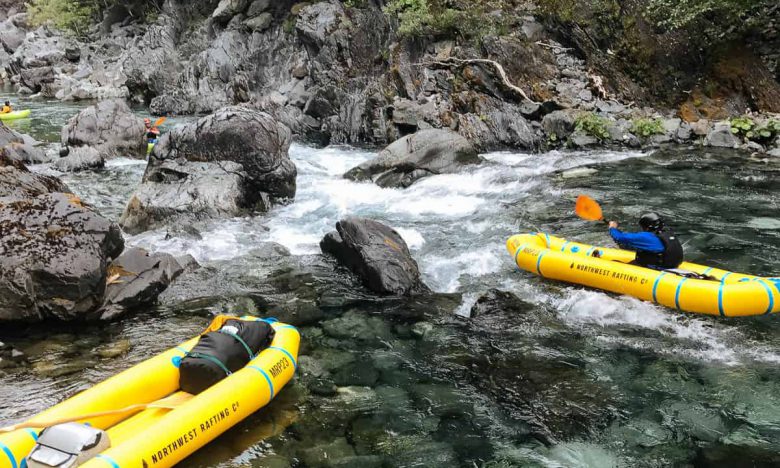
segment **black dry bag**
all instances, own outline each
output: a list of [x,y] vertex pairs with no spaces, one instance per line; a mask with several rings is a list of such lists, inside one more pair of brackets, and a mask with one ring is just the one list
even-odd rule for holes
[[242,368],[262,350],[268,347],[272,341],[275,333],[272,327],[265,321],[256,321],[228,320],[218,331],[210,332],[201,336],[198,342],[193,348],[182,360],[180,366],[180,389],[191,394],[197,394]]

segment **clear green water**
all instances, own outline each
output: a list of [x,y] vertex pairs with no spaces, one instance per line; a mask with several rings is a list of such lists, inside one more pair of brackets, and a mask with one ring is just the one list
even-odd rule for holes
[[[780,276],[780,163],[748,159],[744,154],[686,149],[662,150],[651,155],[612,152],[486,155],[488,162],[463,174],[433,177],[403,192],[343,181],[339,174],[373,154],[348,148],[316,149],[295,145],[290,152],[299,169],[297,201],[261,217],[206,222],[187,230],[166,229],[128,238],[128,244],[196,256],[206,268],[182,279],[162,296],[160,306],[112,324],[85,326],[35,326],[0,330],[0,338],[27,352],[31,366],[7,371],[0,382],[0,422],[17,421],[197,333],[214,313],[267,313],[299,325],[304,337],[298,377],[274,402],[183,463],[187,466],[317,467],[321,466],[540,467],[780,466],[780,328],[776,317],[726,320],[682,314],[632,299],[546,281],[516,270],[502,244],[511,233],[540,229],[589,243],[604,244],[609,240],[600,226],[578,220],[572,213],[575,195],[585,192],[602,202],[609,216],[628,222],[650,207],[668,216],[685,242],[689,259],[736,271]],[[397,227],[410,245],[427,283],[440,294],[423,299],[377,300],[318,253],[317,241],[345,214],[369,215]],[[115,219],[144,171],[142,162],[112,160],[104,171],[64,177],[72,189]],[[531,304],[526,312],[508,312],[476,320],[466,318],[475,299],[490,287],[510,291]],[[76,108],[41,103],[53,117],[29,130],[44,141]],[[275,256],[262,249],[266,242],[280,242],[292,251],[293,256]],[[597,171],[583,177],[562,179],[560,170],[588,166]]]

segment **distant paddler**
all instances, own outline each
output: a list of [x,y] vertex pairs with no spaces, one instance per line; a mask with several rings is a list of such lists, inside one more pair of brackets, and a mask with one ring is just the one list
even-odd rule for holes
[[160,117],[153,125],[151,121],[148,117],[144,119],[145,131],[145,137],[147,141],[147,158],[158,140],[160,135],[160,131],[158,127],[160,125],[166,120],[166,117]]

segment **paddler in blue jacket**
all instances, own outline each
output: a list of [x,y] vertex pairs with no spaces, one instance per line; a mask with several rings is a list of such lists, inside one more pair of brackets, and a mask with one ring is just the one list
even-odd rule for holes
[[657,213],[651,212],[641,216],[638,222],[643,232],[623,232],[618,229],[618,223],[614,221],[609,221],[609,232],[614,241],[623,249],[636,251],[636,257],[632,264],[660,270],[677,268],[683,261],[684,256],[682,244],[672,230],[666,227],[662,218]]

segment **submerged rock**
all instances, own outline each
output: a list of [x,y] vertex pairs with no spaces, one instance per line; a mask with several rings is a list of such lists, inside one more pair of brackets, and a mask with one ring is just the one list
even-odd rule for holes
[[280,202],[295,196],[297,171],[288,154],[291,136],[288,128],[278,123],[269,114],[239,107],[228,107],[195,123],[178,128],[164,135],[154,148],[141,185],[131,198],[120,221],[124,229],[130,232],[140,232],[184,217],[199,218],[237,215],[255,210],[267,211],[273,202]]
[[132,112],[125,101],[118,99],[100,101],[94,105],[84,109],[69,120],[62,130],[61,140],[63,146],[75,147],[86,146],[97,149],[102,156],[121,156],[142,157],[145,153],[146,145],[143,120]]
[[322,251],[335,257],[339,263],[347,267],[360,277],[367,288],[381,294],[406,295],[430,291],[422,281],[417,263],[412,257],[404,240],[395,230],[379,222],[359,217],[350,217],[339,221],[336,225],[337,230],[326,235],[320,243]]
[[344,177],[357,181],[371,180],[381,187],[408,187],[418,180],[431,175],[457,172],[466,165],[475,164],[481,161],[474,147],[463,137],[452,131],[433,129],[419,131],[395,141],[371,160],[363,163],[347,172]]

